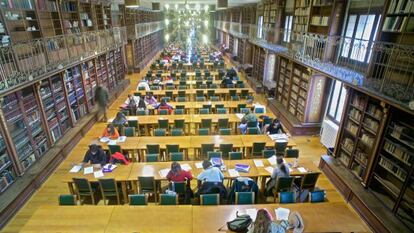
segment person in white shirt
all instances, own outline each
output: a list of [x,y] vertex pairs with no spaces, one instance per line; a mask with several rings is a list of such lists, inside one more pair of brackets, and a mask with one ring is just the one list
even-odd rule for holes
[[140,87],[144,87],[146,91],[150,91],[150,87],[147,80],[142,80],[138,83],[137,90],[140,90]]
[[197,178],[199,185],[200,186],[202,182],[222,182],[224,178],[224,176],[220,169],[216,167],[213,167],[210,161],[206,160],[202,162],[202,165],[204,170],[199,174]]

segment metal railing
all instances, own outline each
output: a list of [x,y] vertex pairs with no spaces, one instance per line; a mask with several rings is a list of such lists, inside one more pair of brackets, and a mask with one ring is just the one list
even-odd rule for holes
[[135,40],[133,39],[138,39],[148,35],[164,29],[164,24],[162,21],[158,21],[156,22],[152,22],[137,24],[132,28],[129,27],[128,30],[128,39]]
[[36,79],[56,70],[62,69],[66,66],[70,64],[104,52],[110,49],[126,44],[126,32],[125,27],[117,27],[112,29],[89,32],[80,33],[43,38],[22,42],[14,43],[8,46],[0,47],[0,93],[4,92],[14,87]]

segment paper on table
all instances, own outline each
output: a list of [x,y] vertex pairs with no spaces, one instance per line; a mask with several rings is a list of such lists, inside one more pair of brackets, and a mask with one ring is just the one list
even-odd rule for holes
[[163,169],[159,171],[159,173],[161,177],[165,178],[170,170],[169,168],[165,168],[167,169]]
[[290,209],[280,207],[276,209],[275,208],[276,219],[280,221],[281,220],[288,220],[290,212]]
[[242,119],[244,115],[240,113],[236,113],[236,116],[240,119]]
[[305,173],[307,172],[307,169],[303,167],[298,167],[297,169],[300,171],[298,172]]
[[228,169],[228,170],[230,177],[239,177],[239,172],[234,169]]
[[187,164],[181,164],[181,168],[186,171],[190,171],[192,168],[189,164],[185,163]]
[[272,165],[276,165],[276,156],[272,155],[274,156],[268,158],[269,163]]
[[270,174],[274,174],[273,173],[274,168],[270,166],[266,167],[265,170],[269,172]]
[[246,214],[250,216],[253,221],[255,221],[257,214],[257,209],[255,208],[249,208],[251,209],[246,209]]
[[77,165],[73,166],[71,170],[68,172],[72,173],[76,173],[79,172],[82,168],[82,166],[80,165]]
[[115,119],[113,118],[109,118],[107,122],[109,123],[113,123],[111,122]]
[[293,169],[290,167],[288,168],[290,173],[293,172]]
[[120,136],[117,140],[117,142],[121,142],[121,143],[126,141],[126,138],[128,137],[124,136]]
[[106,137],[102,137],[101,139],[100,137],[100,142],[105,143],[109,142],[110,140],[110,139]]
[[130,116],[129,115],[128,120],[138,120],[138,117],[134,116]]
[[195,163],[196,168],[201,169],[199,168],[203,168],[202,163],[203,162],[199,162]]
[[117,140],[110,140],[108,143],[108,145],[116,145],[117,144]]
[[86,167],[85,166],[84,171],[85,176],[86,174],[90,174],[93,173],[93,167],[91,166],[90,167]]
[[104,175],[102,171],[103,170],[99,170],[99,171],[94,172],[94,177],[97,178],[103,177]]
[[263,161],[258,159],[254,159],[256,160],[253,160],[256,167],[264,167]]

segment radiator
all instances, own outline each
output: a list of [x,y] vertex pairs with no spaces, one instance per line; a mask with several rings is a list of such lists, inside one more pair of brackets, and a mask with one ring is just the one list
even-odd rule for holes
[[321,143],[327,148],[333,148],[335,145],[337,135],[338,131],[338,125],[337,125],[333,122],[327,119],[326,118],[323,122],[321,130]]

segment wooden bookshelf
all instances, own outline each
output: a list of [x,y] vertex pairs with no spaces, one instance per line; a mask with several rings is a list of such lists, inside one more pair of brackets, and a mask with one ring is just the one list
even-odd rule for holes
[[262,83],[263,79],[266,56],[266,50],[258,46],[254,46],[253,55],[253,64],[252,75],[258,82]]
[[125,76],[125,71],[124,60],[123,49],[122,51],[119,47],[118,49],[114,50],[115,56],[116,75],[116,81],[117,85],[121,80],[124,80]]
[[229,34],[229,47],[228,45],[229,49],[229,51],[232,55],[234,52],[234,40],[235,40],[234,36],[233,36]]
[[396,43],[409,44],[413,44],[414,34],[414,5],[413,1],[409,0],[390,0],[388,4],[388,8],[385,12],[385,19],[383,23],[381,36],[381,40]]
[[59,14],[59,4],[57,0],[40,0],[36,1],[37,5],[37,9],[38,13],[40,26],[43,36],[44,37],[51,37],[64,34],[63,33],[63,31]]
[[3,136],[3,134],[1,131],[0,138],[0,194],[3,192],[15,181],[16,177],[16,173],[14,169],[12,160],[9,154],[7,147],[7,145]]
[[10,43],[10,37],[7,31],[5,21],[3,18],[2,14],[0,14],[0,47],[8,46]]
[[[276,94],[276,100],[280,102],[286,108],[288,108],[289,104],[289,92],[291,84],[291,79],[293,66],[293,62],[291,60],[281,57],[280,56],[279,67],[279,73],[277,81]],[[297,100],[297,95],[296,98]]]
[[63,77],[65,85],[65,89],[67,96],[68,101],[70,108],[70,112],[72,119],[74,123],[87,114],[87,104],[86,99],[80,67],[79,65],[73,67],[68,69],[63,73]]
[[88,106],[88,110],[91,111],[94,105],[94,96],[95,90],[97,86],[97,79],[96,70],[95,66],[94,59],[93,59],[81,64],[83,81],[83,84],[85,88],[86,98]]
[[[294,15],[293,32],[301,34],[302,33],[304,33],[308,31],[308,27],[310,11],[312,0],[295,0],[294,9]],[[298,38],[293,38],[293,40],[298,40]]]
[[95,27],[96,22],[93,13],[93,7],[91,3],[89,2],[81,2],[80,0],[79,5],[79,14],[81,31],[83,32],[87,31],[91,31],[95,30],[96,26]]
[[113,89],[115,87],[116,83],[116,73],[115,62],[115,58],[114,51],[110,51],[110,52],[106,54],[107,69],[108,77],[108,89],[109,91]]
[[348,102],[346,110],[343,116],[344,121],[340,131],[338,144],[335,150],[335,154],[342,163],[347,168],[365,185],[367,184],[370,167],[375,154],[376,153],[375,146],[380,138],[381,129],[385,116],[386,118],[387,107],[385,106],[379,101],[366,95],[353,90],[350,91],[348,98]]
[[51,135],[53,143],[59,140],[71,127],[71,120],[69,114],[69,110],[65,96],[64,86],[61,75],[60,73],[49,78],[42,80],[40,84],[40,98],[42,102],[43,108],[47,122],[49,131]]
[[125,26],[125,19],[124,15],[125,9],[126,9],[124,5],[118,4],[111,4],[111,16],[112,26],[115,27],[120,27]]
[[98,3],[96,4],[94,4],[93,7],[95,15],[96,25],[97,23],[96,27],[98,30],[102,30],[105,29],[103,12],[103,8],[102,4]]
[[245,62],[245,57],[244,55],[245,51],[244,51],[246,47],[245,48],[246,44],[245,39],[238,39],[238,45],[237,52],[238,62],[239,60],[240,64],[244,64]]
[[9,0],[11,1],[2,0],[0,2],[2,17],[4,21],[4,25],[10,37],[12,42],[17,42],[26,41],[31,39],[40,38],[42,35],[40,29],[36,7],[34,0]]
[[62,0],[60,4],[61,19],[63,24],[63,29],[65,34],[77,33],[81,32],[80,25],[80,19],[78,2],[75,0]]
[[106,88],[108,88],[108,76],[107,72],[106,59],[105,55],[101,55],[96,58],[96,64],[95,62],[96,67],[96,71],[98,83],[98,85],[100,85]]
[[111,5],[104,5],[102,6],[103,14],[102,12],[103,19],[103,23],[104,29],[108,29],[112,27],[111,9]]

